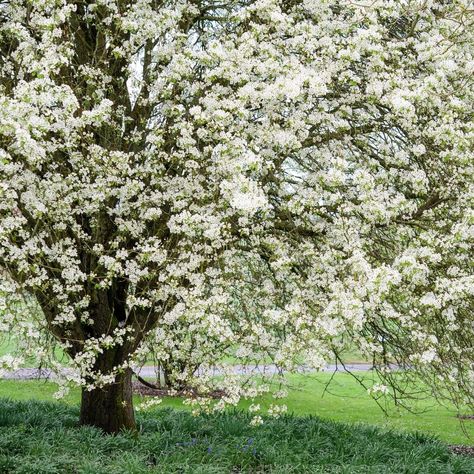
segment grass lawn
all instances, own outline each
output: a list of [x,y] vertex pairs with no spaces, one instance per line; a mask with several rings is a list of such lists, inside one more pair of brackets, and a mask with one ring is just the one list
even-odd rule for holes
[[[341,354],[341,358],[346,364],[369,363],[371,362],[354,347],[351,347]],[[5,355],[14,353],[17,347],[16,338],[12,336],[4,337],[0,337],[0,357]],[[54,358],[65,365],[69,365],[69,356],[62,351],[59,347],[54,347]],[[233,355],[227,355],[220,360],[219,362],[227,364],[241,364],[243,360]],[[267,356],[263,356],[257,363],[264,364],[271,364],[273,361]],[[35,359],[26,361],[23,365],[25,367],[31,367],[36,365]],[[155,360],[150,356],[147,360],[145,365],[155,365]],[[329,363],[335,363],[335,359],[334,361],[329,361]],[[304,360],[300,361],[303,365]],[[258,361],[252,361],[253,363]]]
[[[11,337],[4,337],[0,338],[0,357],[7,355],[14,354],[17,349],[17,344],[15,338],[10,336]],[[68,363],[68,356],[58,347],[54,347],[54,355],[55,359],[65,365],[69,364]],[[22,365],[24,367],[34,367],[38,364],[34,357],[25,361]]]
[[[456,418],[456,411],[451,407],[446,407],[435,404],[433,400],[427,400],[418,403],[416,407],[419,412],[415,414],[388,406],[388,418],[383,412],[350,375],[343,373],[336,373],[328,392],[323,395],[325,384],[331,376],[327,372],[313,375],[301,375],[289,377],[293,387],[285,401],[290,413],[297,415],[313,415],[329,420],[345,422],[373,424],[385,429],[394,429],[412,432],[418,431],[435,436],[448,443],[474,445],[474,421],[468,420],[462,423]],[[0,380],[0,398],[10,398],[14,400],[34,400],[51,401],[55,389],[55,384],[39,381],[16,381]],[[165,398],[160,406],[187,410],[177,398]],[[65,400],[68,404],[77,405],[79,401],[79,392],[74,389]],[[272,402],[271,397],[265,397],[259,400],[263,407]],[[359,373],[368,378],[372,377],[371,372]],[[240,407],[244,407],[250,403],[243,401]],[[141,400],[137,396],[136,403]]]
[[9,354],[15,350],[16,345],[12,339],[8,338],[9,339],[2,339],[4,338],[0,339],[0,357]]
[[104,436],[95,428],[77,426],[78,405],[32,401],[24,402],[0,399],[0,473],[5,474],[201,474],[257,473],[288,474],[315,474],[320,473],[371,474],[468,474],[474,472],[474,458],[450,454],[446,445],[424,435],[399,433],[368,426],[356,426],[322,420],[318,418],[286,416],[276,420],[267,420],[261,427],[250,427],[249,416],[240,412],[194,417],[184,410],[158,409],[139,414],[140,436],[124,433],[117,436]]

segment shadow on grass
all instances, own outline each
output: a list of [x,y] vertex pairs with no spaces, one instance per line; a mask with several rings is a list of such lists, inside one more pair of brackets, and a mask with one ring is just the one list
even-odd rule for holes
[[474,458],[450,454],[447,446],[427,436],[419,434],[405,434],[369,427],[324,421],[314,417],[303,417],[286,416],[279,419],[267,419],[261,427],[250,427],[250,415],[240,412],[194,417],[188,412],[169,409],[156,409],[138,416],[141,432],[139,437],[126,432],[117,436],[106,436],[96,429],[77,425],[78,407],[58,403],[21,402],[2,399],[0,403],[0,473],[51,474],[190,473],[277,473],[281,474],[302,473],[430,473],[474,473]]

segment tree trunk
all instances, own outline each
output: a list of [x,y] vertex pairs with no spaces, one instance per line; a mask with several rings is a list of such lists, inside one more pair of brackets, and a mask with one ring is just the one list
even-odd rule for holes
[[136,430],[136,425],[133,407],[131,378],[132,374],[131,370],[127,369],[124,374],[118,374],[114,383],[101,388],[92,389],[92,391],[82,390],[80,421],[80,425],[88,425],[100,428],[107,433],[117,433],[123,430]]

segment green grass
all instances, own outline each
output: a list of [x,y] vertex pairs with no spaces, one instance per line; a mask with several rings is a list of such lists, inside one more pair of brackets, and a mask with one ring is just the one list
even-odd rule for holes
[[[391,405],[387,405],[388,417],[384,413],[350,375],[343,373],[336,374],[327,393],[323,392],[331,374],[321,373],[310,376],[290,376],[292,388],[286,401],[289,412],[298,415],[313,415],[330,420],[343,422],[373,424],[385,429],[394,429],[410,432],[420,431],[452,444],[463,444],[474,445],[474,421],[468,420],[463,423],[460,422],[453,407],[438,405],[431,399],[416,403],[417,414],[397,409]],[[56,384],[39,381],[18,381],[0,380],[0,397],[6,397],[16,400],[36,400],[51,401],[56,388]],[[178,398],[165,398],[160,406],[186,409]],[[65,401],[70,404],[79,404],[79,390],[72,390]],[[274,401],[269,395],[258,400],[263,407]],[[367,378],[373,377],[370,372],[359,373]],[[247,406],[250,402],[245,401],[240,404],[241,409]],[[136,404],[141,400],[136,396]]]
[[16,345],[14,341],[10,338],[6,339],[4,338],[0,338],[0,357],[11,353],[16,349]]
[[[370,363],[371,361],[356,348],[351,346],[342,353],[340,354],[341,358],[346,364],[361,363]],[[14,353],[18,349],[16,340],[14,336],[2,334],[0,338],[0,357],[5,355]],[[54,350],[50,350],[50,355],[60,362],[64,365],[69,365],[70,360],[68,355],[62,351],[59,347],[55,346]],[[234,355],[228,355],[219,360],[220,363],[236,365],[241,364],[243,360]],[[268,364],[273,363],[273,360],[268,356],[262,355],[261,359],[253,361],[251,363]],[[23,365],[25,367],[30,367],[35,366],[37,362],[33,359],[25,361]],[[145,363],[145,365],[155,365],[156,360],[150,354]],[[329,361],[329,363],[335,363],[335,359],[334,361]],[[301,360],[302,365],[305,360]]]
[[[14,337],[10,336],[8,337],[0,337],[0,357],[7,355],[14,355],[21,351],[18,350],[17,342]],[[50,355],[55,357],[53,358],[60,362],[64,365],[69,365],[69,358],[59,347],[55,346],[54,349],[49,350]],[[34,367],[38,365],[37,357],[30,357],[21,364],[22,367]]]
[[446,445],[424,435],[398,433],[366,426],[355,426],[327,421],[314,417],[300,418],[289,415],[277,420],[268,420],[260,427],[249,427],[249,416],[240,412],[230,412],[219,415],[194,417],[189,412],[169,409],[156,409],[138,417],[141,432],[139,436],[125,433],[117,436],[105,436],[93,428],[77,426],[78,409],[76,405],[32,401],[22,402],[1,399],[0,404],[0,473],[7,474],[141,474],[149,473],[172,474],[264,473],[283,474],[327,473],[420,474],[468,474],[474,472],[474,459],[450,454]]

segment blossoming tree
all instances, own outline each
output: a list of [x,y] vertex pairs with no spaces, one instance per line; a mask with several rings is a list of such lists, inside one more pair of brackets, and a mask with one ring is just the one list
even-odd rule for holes
[[[27,339],[49,332],[71,357],[77,383],[82,386],[81,422],[112,432],[135,426],[131,394],[132,361],[151,348],[178,370],[177,379],[191,379],[195,373],[172,361],[211,364],[229,352],[243,358],[267,353],[278,366],[291,371],[300,361],[319,369],[349,341],[371,356],[385,384],[377,387],[397,394],[398,378],[388,369],[391,363],[407,364],[440,392],[473,403],[474,271],[472,266],[474,226],[473,114],[474,66],[472,7],[470,0],[437,1],[237,0],[95,0],[2,0],[0,6],[0,268],[9,275],[3,278],[2,330],[18,330]],[[33,295],[42,311],[34,333],[26,317],[7,306],[19,294]],[[201,384],[228,383],[224,402],[235,403],[244,392],[230,375],[225,380],[208,378]]]

